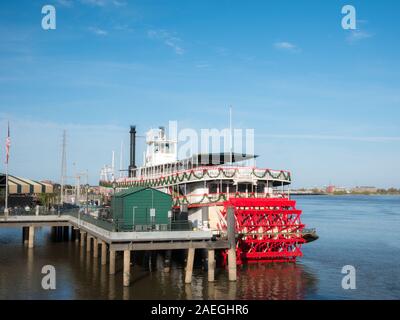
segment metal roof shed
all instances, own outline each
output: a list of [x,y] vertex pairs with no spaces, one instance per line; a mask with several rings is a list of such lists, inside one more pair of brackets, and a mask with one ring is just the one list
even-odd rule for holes
[[167,230],[170,223],[168,215],[168,212],[172,210],[172,197],[165,193],[152,188],[138,187],[134,187],[118,193],[113,197],[111,206],[113,218],[116,223],[119,230],[133,231],[133,225],[135,231],[160,230]]

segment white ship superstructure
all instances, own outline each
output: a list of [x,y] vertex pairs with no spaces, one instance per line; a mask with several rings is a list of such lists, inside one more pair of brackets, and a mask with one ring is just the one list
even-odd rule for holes
[[[187,205],[190,220],[197,229],[205,229],[220,230],[225,219],[220,215],[224,202],[232,198],[277,198],[288,197],[291,179],[289,171],[264,169],[246,165],[249,160],[255,159],[257,155],[252,155],[233,153],[219,153],[197,154],[185,159],[177,159],[177,141],[167,139],[164,127],[147,131],[146,138],[146,150],[143,157],[144,165],[137,168],[134,161],[135,151],[131,150],[131,164],[128,177],[120,178],[113,181],[114,174],[109,175],[103,174],[102,186],[111,188],[114,181],[114,186],[118,190],[136,186],[149,186],[160,190],[172,196],[176,207]],[[135,148],[136,130],[133,126],[131,132],[132,145],[130,149]]]

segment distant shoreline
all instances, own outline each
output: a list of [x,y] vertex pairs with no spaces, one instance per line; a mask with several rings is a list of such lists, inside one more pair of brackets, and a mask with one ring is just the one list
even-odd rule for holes
[[299,193],[293,192],[295,193],[291,193],[291,195],[300,196],[400,196],[400,193],[335,193],[331,194],[327,193]]

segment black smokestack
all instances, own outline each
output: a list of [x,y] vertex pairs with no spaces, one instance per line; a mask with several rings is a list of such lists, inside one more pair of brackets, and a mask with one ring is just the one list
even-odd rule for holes
[[136,169],[136,160],[135,156],[136,152],[136,126],[131,126],[130,133],[130,160],[129,173],[129,177],[133,177],[134,175],[133,170]]

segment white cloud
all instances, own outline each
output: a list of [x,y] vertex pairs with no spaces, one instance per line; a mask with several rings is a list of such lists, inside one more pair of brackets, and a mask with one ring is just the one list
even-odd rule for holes
[[287,139],[310,140],[339,140],[350,141],[371,142],[400,142],[400,136],[346,136],[326,135],[304,134],[262,134],[255,136],[261,138],[268,138]]
[[286,41],[282,42],[278,42],[274,43],[274,46],[276,49],[283,50],[291,52],[298,52],[301,50],[296,45],[289,42],[285,42]]
[[102,29],[95,27],[89,27],[89,31],[90,31],[95,34],[101,36],[107,36],[108,34],[108,32]]
[[179,38],[174,36],[170,33],[164,30],[148,30],[147,34],[149,38],[159,40],[163,42],[166,45],[174,50],[176,54],[181,55],[185,54],[185,50],[181,47],[180,43],[183,41]]
[[217,47],[216,49],[216,53],[220,56],[226,57],[225,56],[229,55],[229,50],[227,48],[223,47]]
[[210,66],[208,63],[204,62],[200,62],[196,64],[196,68],[209,68]]
[[80,0],[81,2],[81,3],[94,6],[103,7],[108,5],[112,5],[118,7],[125,6],[127,3],[125,1],[119,0]]
[[73,5],[73,1],[71,0],[57,0],[57,4],[58,4],[64,7],[72,7]]
[[349,36],[348,34],[347,40],[349,43],[353,43],[366,39],[373,37],[374,35],[371,33],[359,30],[351,30]]
[[136,31],[127,24],[118,24],[113,27],[114,30],[119,31],[129,32],[133,32]]
[[96,6],[105,6],[108,1],[106,0],[79,0],[84,4],[86,4]]

